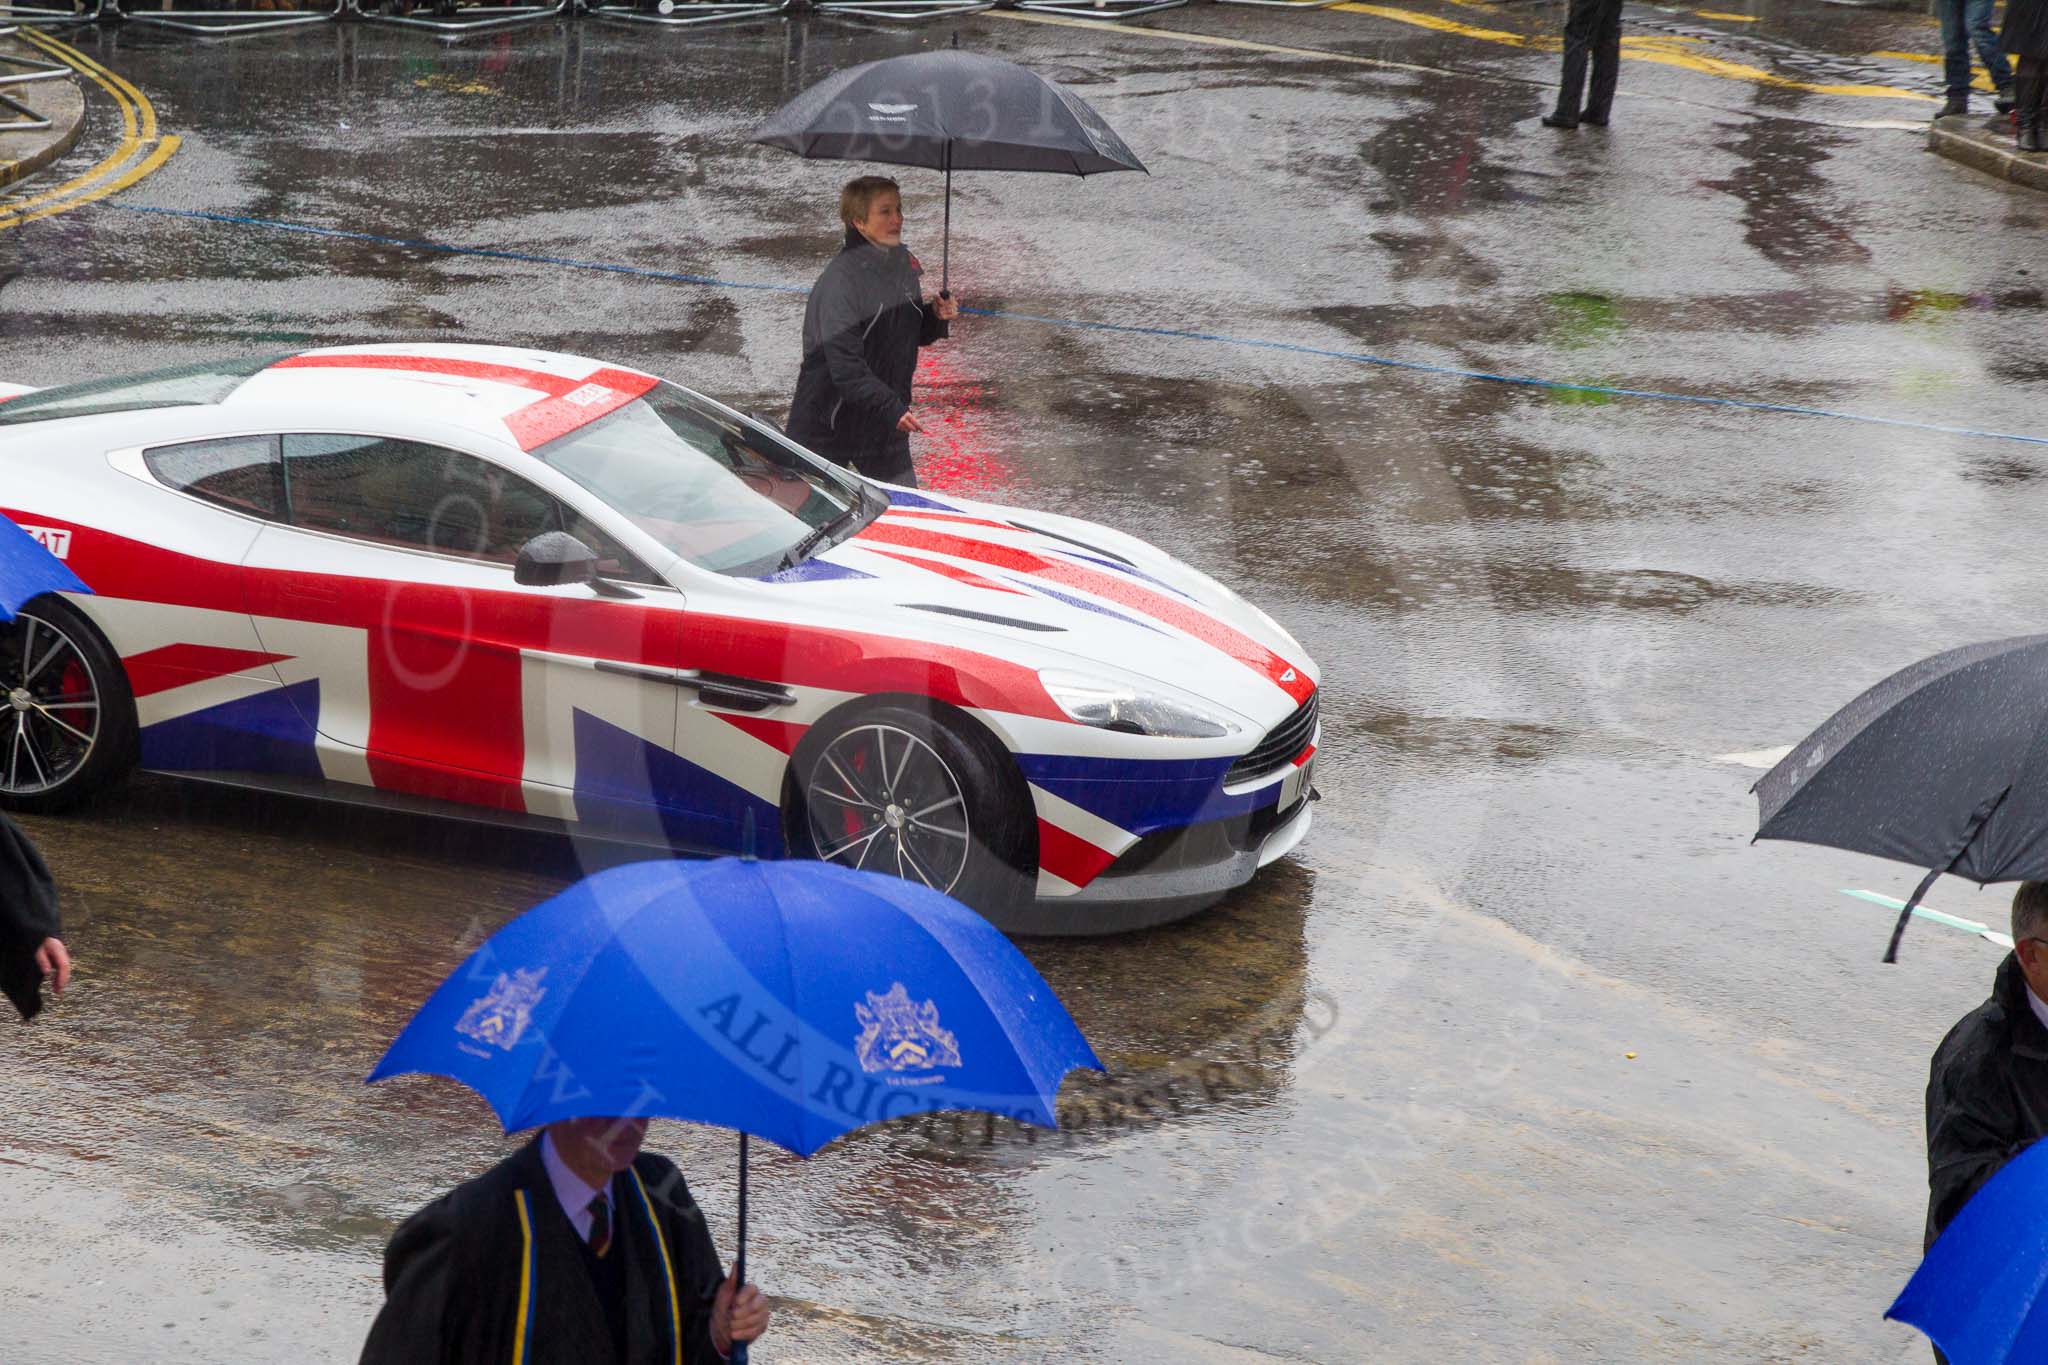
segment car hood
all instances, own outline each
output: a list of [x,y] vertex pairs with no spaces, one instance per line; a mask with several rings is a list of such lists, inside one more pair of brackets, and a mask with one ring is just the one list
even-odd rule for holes
[[1018,663],[1145,680],[1224,708],[1262,728],[1276,723],[1309,698],[1318,683],[1316,667],[1298,643],[1269,616],[1204,574],[1135,537],[1083,520],[949,498],[944,501],[895,491],[891,508],[853,536],[778,577],[782,581],[857,579],[861,610],[893,617],[911,633],[928,636],[936,623],[952,638]]

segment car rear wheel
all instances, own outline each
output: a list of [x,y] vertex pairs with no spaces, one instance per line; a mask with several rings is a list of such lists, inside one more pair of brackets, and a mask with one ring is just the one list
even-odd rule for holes
[[136,741],[136,718],[132,695],[119,660],[90,622],[60,599],[46,596],[28,603],[11,621],[0,622],[0,807],[39,813],[65,808],[120,778],[132,764]]
[[851,867],[888,873],[944,891],[999,923],[1031,898],[1035,873],[1036,825],[1027,794],[999,746],[958,720],[909,706],[887,705],[866,709],[813,730],[798,747],[792,766],[790,833],[796,852]]

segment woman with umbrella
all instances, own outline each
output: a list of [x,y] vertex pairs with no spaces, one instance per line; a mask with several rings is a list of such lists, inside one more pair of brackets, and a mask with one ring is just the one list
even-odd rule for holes
[[897,182],[881,176],[860,176],[842,189],[839,213],[845,225],[844,245],[810,292],[803,329],[804,353],[788,424],[791,438],[827,457],[883,482],[915,487],[917,481],[909,450],[909,433],[923,429],[912,409],[912,379],[919,349],[948,336],[948,324],[958,316],[958,303],[945,291],[929,301],[922,296],[921,265],[902,243],[903,213]]

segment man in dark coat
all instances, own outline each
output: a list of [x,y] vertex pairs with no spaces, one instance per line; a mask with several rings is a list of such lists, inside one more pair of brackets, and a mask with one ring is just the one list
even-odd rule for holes
[[46,866],[29,838],[4,813],[0,813],[0,989],[28,1021],[42,1009],[41,984],[48,977],[54,993],[61,994],[69,980],[71,962],[62,940],[56,888]]
[[909,433],[924,429],[912,411],[912,381],[919,349],[947,337],[958,303],[945,293],[927,303],[922,294],[922,267],[902,243],[903,216],[898,186],[886,177],[864,176],[848,183],[841,192],[841,216],[846,226],[844,245],[810,292],[803,329],[803,356],[787,428],[791,438],[824,456],[881,481],[914,487],[917,482],[909,451]]
[[2008,1161],[2048,1132],[2048,940],[2048,882],[2025,882],[2017,889],[2011,909],[2011,931],[2016,947],[1998,968],[1990,997],[1951,1029],[1934,1054],[1926,1097],[1930,1195],[1924,1245],[1929,1247],[1966,1203]]
[[497,1166],[421,1209],[396,1231],[386,1251],[384,1276],[387,1298],[363,1348],[362,1365],[717,1365],[737,1342],[751,1342],[767,1329],[769,1310],[758,1289],[723,1274],[702,1214],[672,1162],[640,1151],[647,1120],[597,1118],[560,1121]]

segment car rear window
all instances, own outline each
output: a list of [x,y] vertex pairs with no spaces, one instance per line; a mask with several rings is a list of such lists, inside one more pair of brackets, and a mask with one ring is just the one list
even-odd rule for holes
[[210,362],[35,391],[0,404],[0,426],[151,408],[220,403],[248,378],[286,357],[270,354],[261,358]]
[[276,436],[245,436],[193,442],[153,448],[143,452],[147,468],[166,485],[236,511],[271,519],[280,518],[283,507],[283,477]]

